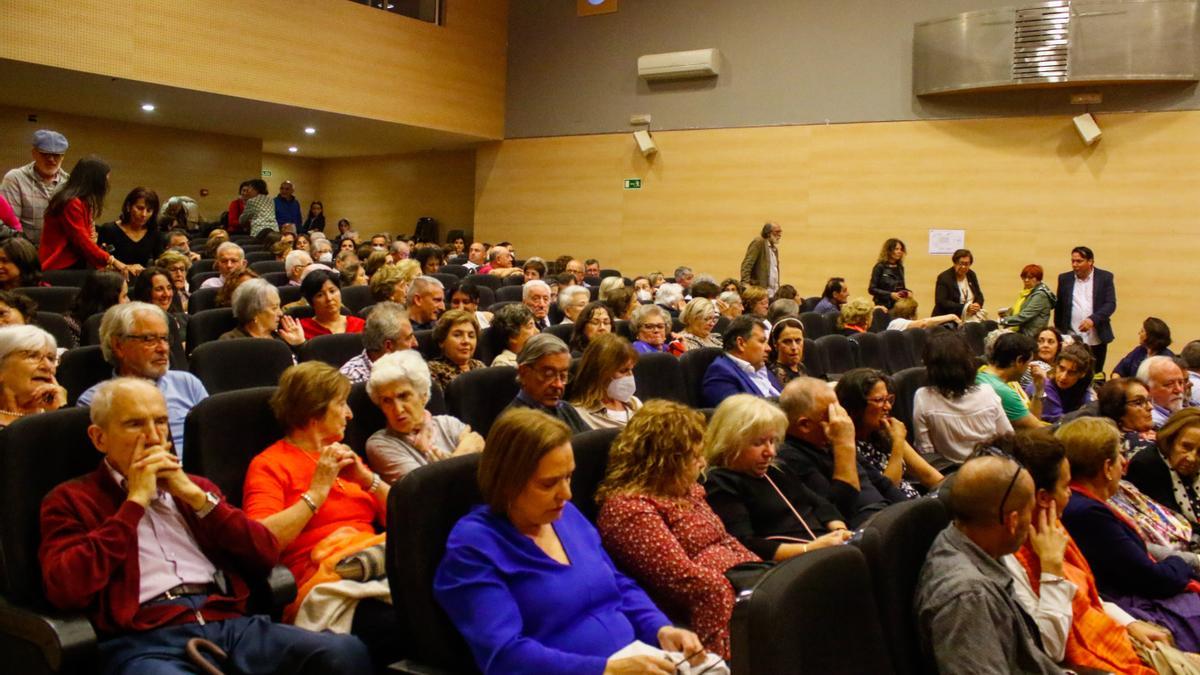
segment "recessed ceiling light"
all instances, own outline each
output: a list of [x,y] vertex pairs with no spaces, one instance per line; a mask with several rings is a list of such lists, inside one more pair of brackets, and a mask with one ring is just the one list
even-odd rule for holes
[[141,110],[148,112],[153,112],[157,107],[153,104],[149,103],[145,103],[141,105]]
[[315,134],[317,130],[313,127],[307,127],[303,130],[306,134],[311,135]]
[[298,151],[298,147],[294,146],[290,146],[288,149],[288,152],[293,153],[299,152]]

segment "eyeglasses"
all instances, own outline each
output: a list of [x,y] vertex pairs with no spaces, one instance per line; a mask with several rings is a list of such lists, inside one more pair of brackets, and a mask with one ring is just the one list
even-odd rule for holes
[[52,363],[57,362],[57,353],[54,351],[20,350],[15,353],[19,358],[34,361],[48,360]]
[[1018,465],[1017,469],[1009,483],[1007,488],[1004,493],[998,509],[998,521],[1002,526],[1004,523],[1004,519],[1005,511],[1004,507],[1019,477],[1023,467]]
[[666,331],[666,325],[661,323],[653,324],[646,323],[641,325],[641,329],[649,331]]
[[889,396],[866,398],[867,402],[878,406],[889,405],[894,405],[896,399],[896,395],[887,395]]
[[1138,408],[1151,408],[1152,406],[1150,399],[1146,397],[1136,397],[1125,402],[1127,406]]
[[165,335],[144,335],[133,334],[129,335],[121,336],[124,339],[138,342],[144,346],[153,346],[160,343],[165,344],[169,344],[169,336]]
[[551,368],[540,368],[533,370],[534,374],[542,381],[557,380],[565,383],[568,379],[568,370],[559,370]]

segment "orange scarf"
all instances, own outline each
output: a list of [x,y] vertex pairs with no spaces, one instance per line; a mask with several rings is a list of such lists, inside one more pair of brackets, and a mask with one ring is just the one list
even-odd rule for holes
[[349,527],[344,527],[336,530],[320,541],[311,551],[312,560],[318,564],[317,570],[305,580],[297,579],[298,589],[296,599],[284,609],[283,619],[285,623],[294,623],[298,610],[312,588],[321,583],[340,581],[341,577],[334,569],[339,561],[372,546],[384,543],[386,539],[386,533],[373,534],[361,532]]

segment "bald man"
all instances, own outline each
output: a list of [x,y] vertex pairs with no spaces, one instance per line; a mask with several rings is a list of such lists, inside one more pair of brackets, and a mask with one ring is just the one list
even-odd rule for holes
[[1022,610],[1014,596],[1013,579],[1000,559],[1019,550],[1030,532],[1035,493],[1033,478],[1020,465],[1008,458],[989,456],[967,460],[956,474],[948,502],[953,520],[934,540],[921,571],[914,603],[923,652],[934,660],[941,675],[967,674],[1064,673],[1042,650],[1034,619]]

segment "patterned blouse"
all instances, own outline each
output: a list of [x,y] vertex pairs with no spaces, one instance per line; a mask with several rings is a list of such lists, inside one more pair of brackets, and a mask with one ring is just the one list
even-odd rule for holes
[[606,549],[621,568],[627,571],[663,606],[694,629],[707,649],[729,659],[729,624],[734,602],[733,588],[724,575],[725,570],[742,563],[759,561],[758,557],[747,549],[725,530],[723,524],[706,502],[704,487],[694,483],[685,499],[673,499],[641,494],[614,495],[605,500],[597,519],[597,525]]
[[[427,361],[432,379],[445,391],[453,380],[464,371],[457,365],[442,356]],[[487,367],[482,361],[473,358],[468,361],[468,366],[467,370],[473,370]]]
[[[890,458],[890,449],[878,438],[871,438],[856,441],[857,452],[860,459],[883,474]],[[917,498],[921,495],[912,484],[907,480],[902,479],[897,486],[905,495],[909,499]]]
[[806,368],[801,364],[797,364],[796,369],[793,370],[776,362],[772,361],[767,364],[769,369],[779,382],[781,387],[784,386],[793,379],[807,375]]

